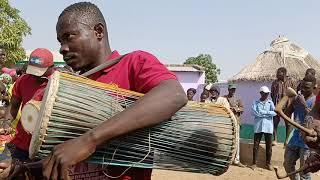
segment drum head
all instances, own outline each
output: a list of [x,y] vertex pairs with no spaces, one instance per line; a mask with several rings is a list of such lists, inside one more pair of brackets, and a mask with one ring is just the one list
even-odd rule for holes
[[29,157],[30,159],[34,159],[37,153],[40,149],[40,147],[46,135],[47,128],[50,118],[51,113],[57,92],[58,92],[59,80],[60,73],[57,70],[51,77],[46,87],[45,91],[40,108],[39,114],[37,118],[36,119],[34,129],[30,143],[29,150]]
[[24,106],[22,110],[21,121],[23,127],[25,131],[32,134],[34,131],[39,115],[41,102],[39,101],[30,100],[25,106]]

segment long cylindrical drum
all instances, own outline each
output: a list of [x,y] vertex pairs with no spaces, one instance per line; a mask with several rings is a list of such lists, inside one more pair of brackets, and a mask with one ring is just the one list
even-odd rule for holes
[[[96,151],[87,161],[91,163],[131,167],[152,168],[202,173],[209,173],[215,175],[219,175],[225,172],[233,160],[236,148],[236,134],[237,129],[235,120],[231,118],[229,111],[223,107],[215,105],[202,103],[189,103],[180,110],[169,120],[153,127],[142,129],[123,137],[112,140],[99,147]],[[108,84],[101,83],[82,77],[59,72],[56,72],[49,81],[42,101],[38,119],[33,125],[28,127],[34,129],[29,151],[31,158],[45,158],[51,151],[54,146],[67,140],[75,138],[105,121],[134,103],[142,94],[118,88],[117,86]]]

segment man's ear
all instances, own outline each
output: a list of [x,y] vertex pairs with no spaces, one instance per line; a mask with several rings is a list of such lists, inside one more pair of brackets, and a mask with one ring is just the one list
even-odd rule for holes
[[97,39],[101,39],[104,38],[105,34],[105,28],[103,24],[101,23],[99,23],[95,25],[94,28],[95,35],[99,38]]

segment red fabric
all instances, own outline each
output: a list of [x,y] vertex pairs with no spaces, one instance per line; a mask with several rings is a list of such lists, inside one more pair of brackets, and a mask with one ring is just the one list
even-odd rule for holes
[[[26,74],[17,79],[17,80],[13,88],[12,96],[16,98],[22,99],[21,100],[22,104],[22,108],[29,100],[31,100],[35,93],[40,89],[44,89],[47,83],[41,83],[37,82],[37,80],[34,76],[27,74]],[[28,151],[31,138],[31,135],[26,132],[23,128],[21,122],[19,121],[17,125],[16,134],[15,138],[12,141],[13,144],[19,148],[25,151]]]
[[[111,67],[98,72],[94,74],[89,78],[100,82],[117,84],[121,88],[130,90],[142,93],[146,93],[159,84],[161,81],[171,79],[177,79],[175,75],[171,72],[154,56],[146,52],[142,51],[135,51],[124,56],[119,63]],[[110,56],[107,60],[113,59],[121,55],[115,50]]]
[[42,48],[37,48],[30,54],[29,63],[30,65],[34,65],[38,67],[45,68],[47,68],[54,65],[53,59],[53,55],[52,54],[49,50]]
[[320,103],[320,91],[316,97],[316,103]]
[[[103,70],[92,75],[90,78],[97,81],[105,83],[112,83],[117,85],[121,88],[138,92],[142,93],[146,93],[156,86],[162,81],[172,79],[177,79],[175,75],[171,72],[154,56],[146,52],[140,51],[136,51],[131,53],[124,56],[119,63],[109,68]],[[130,168],[123,176],[116,179],[121,180],[151,180],[152,169],[134,168]],[[106,169],[108,169],[108,174],[112,176],[117,176],[124,172],[128,168],[124,167],[110,166]],[[118,52],[114,51],[107,59],[109,60],[120,56]],[[102,174],[101,174],[90,177],[90,178],[95,179],[106,179],[107,177]],[[84,168],[88,170],[97,168],[94,164],[89,165],[95,167],[88,168]],[[85,162],[78,165],[84,167],[86,167]],[[77,166],[74,168],[77,169]]]

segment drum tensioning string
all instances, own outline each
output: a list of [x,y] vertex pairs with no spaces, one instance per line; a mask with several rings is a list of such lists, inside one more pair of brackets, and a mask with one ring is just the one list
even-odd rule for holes
[[[91,127],[90,127],[87,129],[82,129],[85,131],[89,130],[90,128],[95,127],[93,126]],[[174,130],[178,133],[180,130],[181,129],[172,129]],[[53,126],[57,123],[52,122],[50,125],[51,126]],[[226,144],[229,145],[231,146],[232,145],[232,141],[230,139],[230,143]],[[159,146],[159,143],[162,143],[160,142],[159,141],[160,138],[159,138],[157,143],[158,143]],[[50,143],[50,140],[47,140],[47,143]],[[59,143],[64,142],[62,141],[60,142],[56,142],[54,143]],[[72,127],[73,126],[69,127],[71,130]],[[218,166],[218,164],[214,164],[217,166]],[[138,140],[142,140],[140,139],[135,139]],[[185,153],[187,152],[183,152],[181,153]],[[219,155],[221,154],[217,154],[215,155]],[[51,137],[54,138],[54,137],[55,136]],[[166,139],[167,141],[169,140],[167,139]],[[118,155],[121,156],[121,154]],[[231,139],[233,138],[228,138]],[[65,124],[64,126],[66,126]],[[231,133],[230,135],[232,135]],[[164,143],[165,145],[165,142]]]
[[[125,137],[112,141],[101,148],[98,148],[89,161],[94,163],[105,164],[105,159],[112,159],[106,164],[120,164],[123,166],[140,166],[148,168],[155,167],[161,168],[168,167],[173,170],[181,169],[194,172],[201,171],[214,173],[221,173],[227,167],[231,160],[234,149],[234,129],[230,129],[233,125],[229,115],[224,108],[203,104],[194,104],[192,112],[196,115],[189,117],[182,113],[174,115],[171,121],[164,123],[156,128],[151,128],[152,133],[147,135],[152,139],[146,142],[146,132],[139,131],[135,133],[129,138]],[[125,108],[132,105],[142,95],[138,93],[134,93],[120,89],[115,86],[93,83],[89,80],[83,79],[78,79],[71,76],[71,81],[63,75],[60,78],[58,95],[53,110],[50,122],[47,131],[48,135],[39,152],[39,156],[46,155],[55,144],[77,136],[99,124]],[[153,149],[154,156],[148,155],[147,146]],[[180,126],[179,122],[192,127],[192,132],[188,132],[188,127]],[[204,129],[211,129],[209,133],[196,133]],[[202,123],[196,121],[202,117],[207,120]],[[70,120],[69,125],[63,125],[64,120]],[[69,109],[70,113],[61,113],[64,109]],[[144,162],[148,156],[155,159]],[[210,126],[209,118],[214,122],[214,126]],[[165,162],[160,158],[169,158],[170,161]],[[215,141],[210,141],[216,134]],[[91,106],[90,102],[94,102],[95,106]],[[185,108],[186,114],[189,108]],[[196,114],[195,110],[201,112]],[[217,116],[214,119],[212,115]],[[67,132],[73,129],[73,132]],[[133,151],[127,151],[129,149]]]

